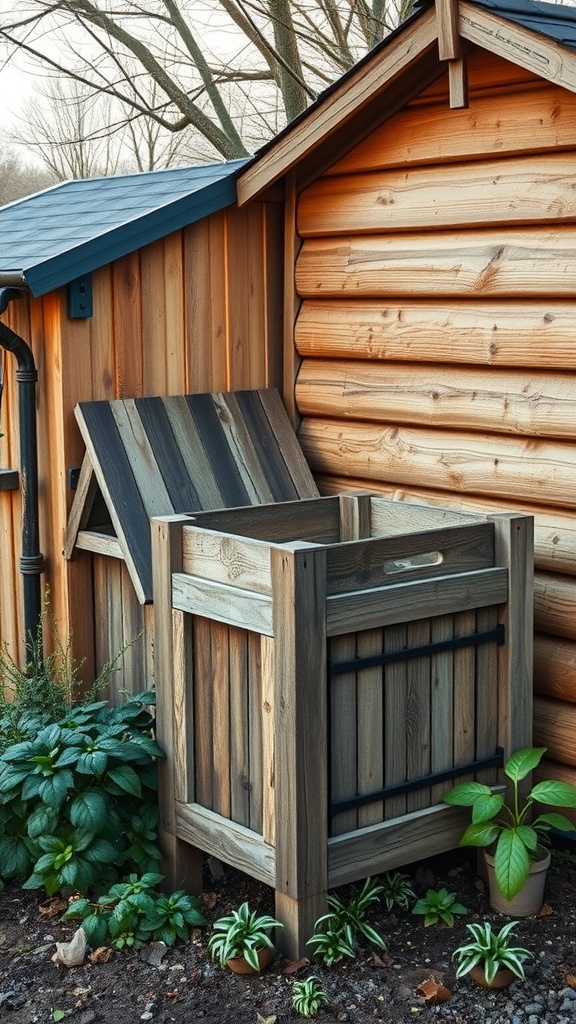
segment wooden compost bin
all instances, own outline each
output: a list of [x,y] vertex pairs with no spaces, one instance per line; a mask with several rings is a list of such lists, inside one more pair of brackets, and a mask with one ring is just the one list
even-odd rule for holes
[[201,850],[210,853],[275,888],[277,914],[285,926],[278,939],[287,955],[300,956],[325,905],[326,890],[457,846],[467,814],[440,802],[452,779],[473,775],[495,784],[504,758],[512,749],[531,743],[532,518],[518,515],[481,516],[428,507],[404,506],[370,494],[339,496],[152,520],[159,741],[168,755],[161,769],[161,818],[169,883],[200,886]]

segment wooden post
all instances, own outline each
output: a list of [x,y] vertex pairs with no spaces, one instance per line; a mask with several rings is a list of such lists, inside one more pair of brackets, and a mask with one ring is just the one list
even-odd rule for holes
[[328,879],[327,854],[327,701],[325,612],[326,594],[326,556],[324,551],[271,548],[271,562],[274,620],[275,697],[274,701],[275,733],[274,739],[275,761],[276,914],[285,926],[276,939],[282,952],[295,960],[306,953],[306,942],[313,932],[315,921],[325,910]]
[[495,564],[508,567],[509,577],[508,602],[500,608],[499,620],[505,627],[505,644],[498,650],[498,742],[504,749],[506,759],[517,749],[530,745],[532,741],[533,698],[532,693],[533,658],[533,516],[495,514],[488,517],[495,525]]
[[166,756],[159,761],[159,837],[164,857],[162,872],[165,876],[164,886],[171,891],[182,888],[194,893],[202,892],[202,852],[177,838],[176,830],[176,799],[190,802],[192,770],[187,744],[193,737],[191,713],[186,694],[186,669],[191,660],[190,631],[183,619],[184,613],[172,611],[172,574],[182,569],[182,523],[188,521],[186,516],[169,516],[151,519],[154,604],[155,672],[157,700],[156,719],[157,739]]

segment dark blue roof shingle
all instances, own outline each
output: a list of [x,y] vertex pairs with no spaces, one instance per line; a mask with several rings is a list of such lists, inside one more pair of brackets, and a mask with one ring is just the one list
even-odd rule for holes
[[13,283],[18,274],[34,295],[42,295],[75,278],[198,220],[236,201],[235,179],[246,160],[231,162],[179,168],[136,174],[68,181],[10,204],[0,210],[0,283]]

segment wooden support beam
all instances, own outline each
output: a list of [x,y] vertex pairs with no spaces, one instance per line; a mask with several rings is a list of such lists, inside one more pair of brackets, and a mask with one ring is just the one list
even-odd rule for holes
[[499,725],[499,743],[504,749],[506,759],[517,749],[530,746],[532,741],[533,609],[533,519],[529,516],[497,514],[487,517],[495,523],[495,564],[507,567],[509,575],[508,601],[501,606],[499,618],[505,629],[506,643],[498,649],[498,672],[499,686],[498,703]]
[[156,719],[157,740],[166,756],[158,761],[159,776],[158,797],[160,811],[158,833],[164,858],[162,868],[166,888],[169,892],[182,888],[197,894],[202,891],[202,852],[178,837],[176,825],[176,796],[187,801],[193,799],[192,784],[193,769],[188,754],[179,747],[179,737],[187,738],[186,731],[191,728],[191,712],[186,703],[186,667],[190,658],[190,643],[184,630],[181,613],[172,611],[172,573],[182,567],[181,537],[183,523],[188,521],[184,515],[152,519],[152,530],[155,656],[155,676],[157,696]]
[[458,0],[436,0],[436,13],[438,29],[438,47],[440,60],[446,60],[451,61],[460,59],[461,50],[458,27]]
[[[325,591],[326,583],[326,557],[323,551],[287,551],[274,548],[271,552],[274,616],[274,652],[276,689],[274,707],[276,884],[276,911],[285,927],[278,937],[280,950],[294,960],[305,955],[307,940],[313,932],[315,921],[325,910],[327,883],[327,736]],[[302,644],[302,636],[314,637],[314,642]]]

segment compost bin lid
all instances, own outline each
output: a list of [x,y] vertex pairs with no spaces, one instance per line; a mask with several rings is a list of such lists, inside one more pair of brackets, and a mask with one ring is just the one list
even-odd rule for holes
[[[68,524],[65,553],[70,558],[76,545],[123,557],[141,603],[152,601],[152,581],[150,517],[315,497],[319,494],[277,390],[260,390],[80,403],[74,411],[86,446],[86,454]],[[90,531],[98,540],[92,548],[84,535]]]

